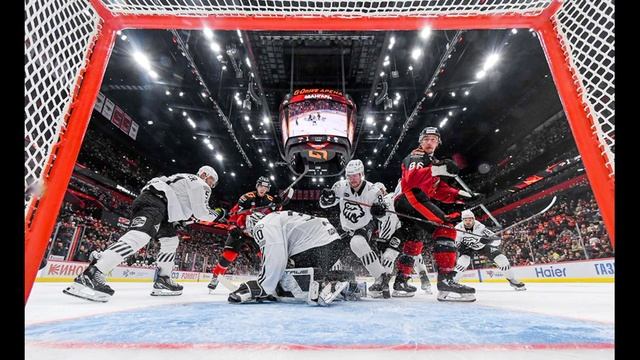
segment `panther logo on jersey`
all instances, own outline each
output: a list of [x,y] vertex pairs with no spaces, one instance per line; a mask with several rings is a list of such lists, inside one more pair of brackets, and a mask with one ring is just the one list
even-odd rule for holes
[[361,206],[357,204],[350,203],[346,202],[343,211],[343,216],[350,221],[355,224],[360,219],[365,215],[365,213]]

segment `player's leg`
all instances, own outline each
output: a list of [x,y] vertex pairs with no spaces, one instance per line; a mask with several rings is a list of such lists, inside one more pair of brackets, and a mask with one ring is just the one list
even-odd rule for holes
[[414,268],[415,272],[419,275],[421,283],[421,289],[425,291],[428,294],[432,294],[431,285],[427,272],[427,267],[426,267],[422,253],[421,254],[414,256]]
[[160,248],[157,258],[157,267],[154,279],[153,289],[150,295],[157,296],[176,296],[182,294],[183,286],[177,283],[170,277],[174,266],[175,253],[179,244],[179,239],[174,228],[170,224],[163,222],[158,233]]
[[388,284],[390,277],[385,271],[376,252],[371,247],[369,241],[370,241],[373,229],[373,223],[370,224],[361,229],[356,230],[350,240],[350,247],[352,251],[364,266],[372,277],[376,279],[374,283],[369,289],[369,291],[373,297],[379,297],[381,296],[386,298],[390,297],[388,289]]
[[496,265],[504,274],[511,287],[518,291],[526,290],[525,284],[516,278],[511,268],[510,263],[508,259],[498,248],[491,246],[486,245],[482,250],[486,249],[487,257],[491,259]]
[[403,253],[398,258],[396,262],[397,272],[393,287],[393,292],[392,296],[397,297],[409,297],[414,296],[417,289],[407,283],[413,270],[414,262],[414,257],[421,254],[423,246],[422,240],[415,239],[408,234],[403,246]]
[[456,273],[454,277],[454,281],[459,282],[462,277],[464,272],[469,266],[471,261],[471,257],[473,253],[473,250],[461,243],[459,250],[459,255],[456,264],[455,269]]
[[231,264],[235,261],[239,254],[241,246],[245,240],[242,232],[238,227],[230,232],[227,236],[223,250],[217,262],[212,271],[213,275],[211,282],[207,286],[211,291],[215,290],[219,282],[218,277],[224,275]]
[[143,247],[156,235],[161,223],[166,217],[166,203],[159,198],[144,191],[132,204],[132,217],[128,231],[101,253],[100,258],[92,261],[85,271],[74,279],[74,283],[63,291],[66,294],[92,301],[105,302],[114,294],[114,290],[106,284],[106,275],[118,265]]

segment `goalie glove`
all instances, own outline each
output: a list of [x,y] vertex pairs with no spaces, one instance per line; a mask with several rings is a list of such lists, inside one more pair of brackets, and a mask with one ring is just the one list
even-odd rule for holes
[[330,189],[324,188],[321,193],[320,200],[321,205],[326,206],[330,206],[334,204],[336,200],[336,197],[334,191]]
[[386,212],[386,206],[382,203],[374,203],[371,207],[370,209],[371,215],[377,219],[379,219],[385,216]]

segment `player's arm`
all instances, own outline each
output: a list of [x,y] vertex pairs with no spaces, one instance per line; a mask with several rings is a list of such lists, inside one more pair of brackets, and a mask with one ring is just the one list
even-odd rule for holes
[[221,214],[210,209],[208,204],[211,190],[202,180],[198,181],[191,181],[188,194],[194,217],[201,221],[215,221],[221,217]]
[[382,219],[386,214],[387,207],[384,201],[384,197],[381,189],[376,188],[375,196],[370,209],[370,212],[373,217],[377,219]]

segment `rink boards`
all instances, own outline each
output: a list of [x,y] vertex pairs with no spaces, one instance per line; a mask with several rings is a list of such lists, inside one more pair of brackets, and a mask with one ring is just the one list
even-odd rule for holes
[[[588,260],[515,267],[512,268],[516,277],[525,282],[598,282],[613,283],[615,276],[615,258],[605,258],[607,259]],[[83,271],[89,263],[77,262],[54,261],[50,260],[46,266],[39,271],[36,281],[41,282],[68,282]],[[125,282],[148,282],[152,280],[155,269],[118,266],[108,275],[108,281]],[[506,281],[503,272],[494,268],[488,269],[468,270],[463,274],[462,282],[501,282]],[[178,282],[209,282],[212,274],[206,273],[183,271],[174,271],[171,276]],[[228,275],[229,280],[239,282],[252,278],[249,276],[242,276]],[[429,277],[433,283],[436,279],[436,273],[430,273]],[[362,279],[371,282],[371,278]],[[414,274],[414,282],[418,280]]]

